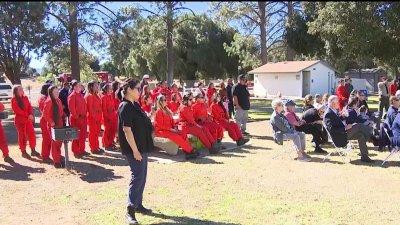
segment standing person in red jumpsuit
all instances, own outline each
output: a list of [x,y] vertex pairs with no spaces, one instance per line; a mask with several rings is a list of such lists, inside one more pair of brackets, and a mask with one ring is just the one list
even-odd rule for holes
[[91,154],[85,151],[85,143],[87,135],[87,107],[86,102],[82,94],[81,95],[82,88],[81,84],[77,81],[71,83],[72,92],[68,98],[68,105],[70,112],[70,118],[71,126],[79,130],[79,140],[72,140],[72,151],[77,159]]
[[167,108],[166,98],[164,95],[160,95],[157,99],[157,111],[155,115],[154,122],[155,132],[155,136],[160,137],[168,138],[182,148],[186,155],[186,159],[196,158],[200,154],[194,150],[189,141],[187,137],[186,133],[182,132],[177,129],[174,121],[172,116],[172,112]]
[[207,127],[200,126],[200,125],[196,123],[194,119],[193,114],[191,107],[192,106],[193,98],[186,94],[183,98],[182,105],[179,111],[179,114],[180,122],[182,122],[182,129],[185,133],[194,135],[194,136],[198,137],[205,147],[209,150],[211,154],[216,154],[220,151],[220,146],[217,142],[217,138],[216,140],[207,128]]
[[208,107],[210,107],[213,102],[212,100],[215,93],[217,92],[215,88],[213,83],[211,82],[210,82],[207,89],[207,99]]
[[[4,130],[3,128],[1,118],[0,120],[0,150],[2,151],[3,155],[4,161],[9,163],[13,163],[14,161],[9,155],[9,151],[5,136]],[[5,109],[4,105],[0,102],[0,112],[3,112]]]
[[200,93],[198,93],[196,97],[196,101],[192,106],[193,115],[195,119],[196,122],[201,125],[207,127],[215,139],[217,139],[217,142],[220,143],[223,137],[223,127],[215,123],[210,116],[209,116],[207,111],[208,107],[207,103],[204,102],[204,96]]
[[[171,86],[171,94],[176,94],[176,99],[178,103],[181,103],[182,101],[182,96],[178,89],[177,83],[176,85],[174,82]],[[171,96],[172,98],[172,95]]]
[[172,101],[168,102],[167,106],[171,111],[173,114],[177,114],[180,104],[177,100],[177,96],[175,93],[171,95],[171,100]]
[[89,131],[88,136],[90,149],[93,154],[101,154],[105,151],[99,147],[99,138],[101,130],[102,108],[101,99],[98,94],[99,87],[97,82],[92,81],[88,83],[88,91],[85,97],[86,102],[87,106],[88,115],[87,119]]
[[49,84],[44,84],[41,89],[41,93],[42,95],[38,102],[38,106],[41,113],[40,122],[40,126],[42,134],[42,144],[41,151],[42,161],[49,164],[52,162],[49,158],[51,147],[51,136],[48,127],[47,121],[45,120],[44,113],[44,109],[45,103],[48,98],[48,90],[50,86]]
[[19,147],[22,153],[22,157],[30,159],[29,155],[26,151],[26,141],[28,138],[31,151],[31,155],[39,158],[41,157],[39,153],[35,150],[36,144],[36,138],[33,125],[34,118],[33,111],[31,104],[28,99],[24,94],[22,86],[18,85],[13,87],[13,96],[11,102],[12,109],[15,115],[14,122],[17,131]]
[[230,137],[236,142],[238,146],[242,146],[243,145],[249,141],[249,139],[244,139],[242,134],[238,126],[235,122],[231,121],[227,112],[221,101],[221,97],[218,93],[213,96],[213,102],[211,106],[211,115],[216,123],[220,125],[226,130],[227,130]]
[[349,98],[349,94],[346,89],[344,84],[345,82],[345,80],[343,79],[340,80],[340,84],[337,88],[336,95],[338,96],[339,100],[339,111],[343,111],[342,110],[347,104]]
[[105,84],[102,89],[103,93],[103,97],[101,98],[104,127],[104,133],[102,139],[103,147],[107,150],[113,150],[117,147],[114,145],[114,141],[117,130],[116,131],[117,125],[117,113],[115,110],[113,91],[111,85],[109,84]]
[[[44,109],[44,119],[46,120],[48,128],[48,132],[51,133],[51,128],[63,128],[63,120],[64,114],[62,102],[59,98],[59,89],[55,86],[51,86],[48,90],[48,96],[49,96],[45,102]],[[61,151],[62,141],[57,141],[51,140],[51,153],[54,163],[54,168],[62,168],[65,166],[61,161]]]

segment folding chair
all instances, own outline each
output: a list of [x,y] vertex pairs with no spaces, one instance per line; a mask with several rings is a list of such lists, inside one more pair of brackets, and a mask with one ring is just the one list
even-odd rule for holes
[[326,127],[325,123],[323,123],[323,126],[326,131],[328,135],[328,141],[333,143],[335,150],[327,154],[323,160],[323,162],[329,157],[333,154],[339,154],[344,164],[347,160],[348,158],[350,163],[351,160],[350,158],[352,151],[353,153],[353,145],[351,141],[349,139],[346,147],[337,147],[333,140],[331,135],[329,131]]
[[[384,126],[384,131],[388,138],[390,143],[390,146],[392,146],[392,148],[391,152],[386,158],[381,165],[382,167],[388,160],[388,159],[392,157],[392,156],[397,154],[398,152],[399,154],[400,148],[397,146],[393,146],[392,139],[393,135],[390,130],[390,133],[388,127]],[[400,157],[399,158],[400,160]]]
[[[279,156],[281,156],[285,154],[289,155],[292,153],[293,149],[296,151],[297,151],[295,146],[293,142],[289,139],[285,138],[285,135],[281,133],[281,131],[276,130],[278,129],[274,129],[274,125],[270,121],[267,122],[269,129],[270,127],[270,130],[274,135],[276,132],[277,136],[283,135],[282,136],[282,138],[279,138],[275,139],[275,134],[274,137],[273,136],[275,143],[282,146],[283,150],[282,152],[279,152],[272,158],[275,159]],[[281,140],[276,140],[279,139]]]

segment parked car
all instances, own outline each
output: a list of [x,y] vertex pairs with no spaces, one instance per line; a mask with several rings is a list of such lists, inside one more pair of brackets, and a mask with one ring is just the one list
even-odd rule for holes
[[7,100],[12,98],[12,85],[10,84],[4,83],[0,83],[0,100]]

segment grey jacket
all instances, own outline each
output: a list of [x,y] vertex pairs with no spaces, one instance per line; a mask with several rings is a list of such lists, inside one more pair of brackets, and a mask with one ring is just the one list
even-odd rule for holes
[[274,111],[271,116],[270,122],[272,126],[274,134],[274,138],[279,144],[283,144],[283,134],[288,133],[294,133],[295,130],[294,129],[290,124],[287,118],[281,113],[279,114]]

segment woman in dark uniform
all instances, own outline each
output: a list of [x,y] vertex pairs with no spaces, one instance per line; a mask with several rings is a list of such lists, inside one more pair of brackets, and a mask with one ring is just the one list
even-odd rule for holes
[[152,136],[153,128],[150,120],[142,110],[137,102],[140,95],[140,81],[128,79],[120,89],[118,95],[121,99],[118,109],[118,128],[119,140],[122,153],[126,157],[130,167],[132,176],[129,186],[128,195],[127,218],[128,224],[136,224],[138,223],[135,217],[135,212],[146,214],[151,213],[151,210],[147,209],[142,205],[143,193],[146,181],[147,174],[148,152],[153,150],[154,145]]

